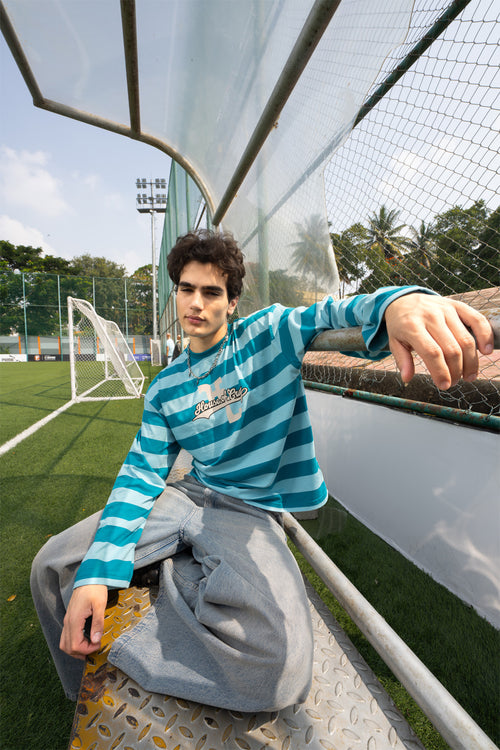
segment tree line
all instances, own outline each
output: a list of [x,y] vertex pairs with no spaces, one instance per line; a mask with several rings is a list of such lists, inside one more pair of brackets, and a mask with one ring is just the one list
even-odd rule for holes
[[[500,208],[490,210],[481,199],[467,208],[456,206],[435,216],[431,223],[420,222],[418,229],[400,222],[401,211],[383,206],[369,217],[366,224],[356,223],[341,232],[326,234],[324,220],[320,215],[314,215],[303,225],[296,224],[298,240],[291,246],[290,261],[287,270],[270,270],[268,279],[269,299],[262,299],[257,264],[248,263],[244,294],[239,307],[240,315],[266,304],[279,301],[290,306],[304,304],[304,291],[309,291],[315,300],[331,287],[335,276],[327,248],[331,239],[341,283],[341,294],[368,293],[384,285],[415,284],[428,287],[445,295],[499,285],[500,251]],[[26,315],[29,333],[48,335],[59,332],[58,300],[65,302],[67,295],[92,301],[101,316],[115,321],[123,331],[150,335],[152,330],[152,264],[143,266],[127,278],[125,267],[103,258],[85,254],[70,260],[43,254],[41,249],[0,241],[0,334],[23,331]]]
[[[414,284],[428,287],[445,295],[499,285],[500,251],[500,206],[495,210],[488,209],[482,199],[467,208],[457,206],[437,215],[431,223],[420,222],[418,229],[400,222],[401,211],[382,206],[368,218],[366,225],[359,221],[340,233],[330,232],[341,285],[341,294],[369,293],[384,285]],[[291,268],[315,290],[328,290],[333,280],[333,272],[325,249],[328,243],[322,218],[314,214],[304,225],[297,225],[298,241],[292,245]]]
[[445,295],[499,285],[500,251],[500,207],[493,211],[487,208],[482,199],[467,208],[457,206],[437,215],[431,223],[421,222],[417,228],[400,223],[400,211],[383,206],[368,219],[367,227],[358,222],[341,233],[331,233],[331,238],[337,262],[341,283],[360,293],[371,292],[383,285],[415,284],[428,287]]
[[128,278],[124,266],[104,258],[84,254],[70,260],[43,254],[43,249],[22,245],[16,245],[0,239],[0,335],[7,335],[13,332],[25,332],[25,322],[29,335],[45,335],[58,334],[60,330],[59,308],[65,325],[67,320],[66,303],[67,296],[85,299],[94,304],[98,314],[107,319],[115,321],[124,332],[128,329],[130,333],[152,335],[152,264],[140,267]]

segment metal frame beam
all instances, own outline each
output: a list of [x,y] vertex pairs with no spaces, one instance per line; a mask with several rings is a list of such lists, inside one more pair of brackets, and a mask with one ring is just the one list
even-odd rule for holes
[[139,86],[137,33],[136,16],[136,7],[135,0],[121,0],[122,32],[123,36],[129,108],[131,129],[135,134],[140,134],[141,130],[140,117],[140,109]]
[[[308,347],[308,351],[366,351],[366,345],[362,336],[361,327],[351,327],[343,329],[333,329],[322,332],[313,340],[312,344]],[[500,349],[500,315],[495,315],[488,318],[493,331],[495,349]]]
[[0,28],[30,92],[36,107],[125,136],[152,146],[165,153],[177,162],[189,174],[200,190],[207,204],[210,214],[214,212],[214,202],[206,185],[191,163],[177,151],[162,140],[141,130],[137,56],[137,45],[135,21],[135,0],[122,0],[122,22],[124,38],[130,118],[130,125],[128,126],[46,98],[42,94],[19,39],[2,2],[0,2]]
[[[394,70],[380,85],[361,107],[355,118],[351,129],[357,126],[378,103],[431,45],[472,0],[454,0],[423,37],[410,51]],[[263,218],[263,222],[268,222],[295,192],[333,153],[342,142],[346,132],[342,130],[341,134],[336,134],[316,158],[304,173]],[[241,243],[244,248],[256,235],[259,229],[255,228]]]
[[214,226],[218,226],[223,218],[270,132],[274,128],[287,101],[330,22],[340,3],[340,0],[316,0],[288,58],[251,137],[221,200],[213,216],[212,222]]

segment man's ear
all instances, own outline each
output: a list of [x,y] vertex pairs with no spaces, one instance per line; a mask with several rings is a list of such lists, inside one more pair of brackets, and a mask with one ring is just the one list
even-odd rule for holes
[[235,298],[229,302],[227,314],[229,318],[232,314],[233,314],[235,310],[239,300],[239,297]]

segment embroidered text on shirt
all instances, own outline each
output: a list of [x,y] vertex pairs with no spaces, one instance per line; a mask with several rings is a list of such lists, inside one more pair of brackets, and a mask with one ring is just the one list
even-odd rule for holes
[[215,397],[208,400],[201,401],[196,404],[195,411],[195,415],[193,421],[202,418],[208,419],[216,412],[221,409],[228,407],[232,404],[241,402],[243,398],[248,392],[248,388],[244,387],[236,388],[232,388],[224,389],[218,393]]

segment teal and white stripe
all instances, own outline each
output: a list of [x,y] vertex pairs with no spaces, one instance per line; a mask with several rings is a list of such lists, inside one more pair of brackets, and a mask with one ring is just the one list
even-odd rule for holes
[[[142,424],[118,476],[102,517],[95,539],[78,572],[75,587],[90,583],[102,583],[112,587],[126,587],[132,577],[134,550],[155,499],[163,490],[171,467],[182,447],[193,456],[192,474],[206,486],[256,506],[276,511],[306,511],[321,506],[327,500],[327,490],[315,456],[312,432],[300,370],[304,354],[313,338],[323,330],[361,325],[368,352],[357,355],[377,359],[388,346],[383,316],[386,307],[399,296],[415,291],[427,291],[417,287],[386,287],[371,295],[360,295],[338,302],[329,297],[310,307],[289,309],[276,305],[235,322],[231,327],[227,343],[214,370],[198,383],[188,372],[185,352],[156,377],[146,395]],[[202,374],[207,371],[218,348],[219,344],[202,354],[191,353],[192,372]]]

